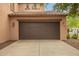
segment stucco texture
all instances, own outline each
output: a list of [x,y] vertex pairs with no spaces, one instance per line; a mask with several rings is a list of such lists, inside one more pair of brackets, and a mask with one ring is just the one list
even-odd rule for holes
[[7,16],[10,10],[10,5],[6,3],[7,4],[1,3],[0,6],[0,43],[2,43],[8,40],[9,40],[9,21],[8,16]]

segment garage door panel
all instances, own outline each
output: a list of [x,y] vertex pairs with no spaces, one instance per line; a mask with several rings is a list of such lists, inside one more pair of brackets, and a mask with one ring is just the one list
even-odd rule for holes
[[30,23],[24,22],[20,22],[20,39],[59,39],[60,37],[60,30],[59,27],[60,29],[59,25],[60,27],[59,22],[47,23]]

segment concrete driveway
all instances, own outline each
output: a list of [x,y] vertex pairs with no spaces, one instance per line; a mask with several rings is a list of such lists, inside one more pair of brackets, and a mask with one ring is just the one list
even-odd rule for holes
[[18,41],[17,41],[8,46],[3,49],[0,50],[0,55],[3,56],[1,55],[6,56],[78,56],[79,54],[79,50],[76,49],[62,41],[58,40],[20,40]]

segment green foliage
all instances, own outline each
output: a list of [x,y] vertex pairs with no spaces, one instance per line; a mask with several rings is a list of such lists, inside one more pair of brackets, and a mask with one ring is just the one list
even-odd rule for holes
[[68,33],[67,35],[67,39],[70,39],[70,35]]
[[[67,25],[68,29],[77,28],[79,28],[79,17],[77,16],[75,17],[67,16]],[[68,37],[72,39],[77,39],[78,35],[76,34],[72,35],[74,34],[69,34],[69,30],[68,33],[68,35],[67,39]]]
[[[67,19],[67,25],[68,29],[73,28],[79,28],[79,3],[56,3],[54,7],[54,10],[58,12],[67,13],[68,14]],[[73,40],[74,39],[77,39],[78,35],[76,34],[72,35]],[[70,36],[69,33],[68,31],[67,37],[68,39],[72,37]]]
[[78,37],[78,35],[77,34],[73,34],[72,37],[72,39],[77,39]]
[[79,28],[79,17],[75,17],[67,16],[67,27],[70,28]]
[[68,12],[68,15],[74,16],[78,15],[79,10],[78,12],[79,7],[79,3],[56,3],[54,7],[54,11],[55,10],[59,12],[64,12],[65,10],[67,14]]
[[[78,17],[79,9],[79,3],[56,3],[54,7],[55,10],[59,12],[64,12],[65,10],[67,14],[68,12],[67,20],[67,24],[68,28],[73,28],[74,27],[79,28],[79,15]],[[74,16],[75,16],[75,17],[74,18]]]

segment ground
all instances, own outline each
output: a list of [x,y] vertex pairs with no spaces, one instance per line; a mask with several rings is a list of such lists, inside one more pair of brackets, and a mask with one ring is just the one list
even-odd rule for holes
[[63,41],[74,47],[78,49],[79,51],[79,39],[67,39],[69,40],[65,40]]
[[0,49],[0,55],[3,56],[79,56],[79,50],[78,50],[75,48],[62,41],[58,40],[20,40],[18,41],[17,41],[13,43],[2,49]]

